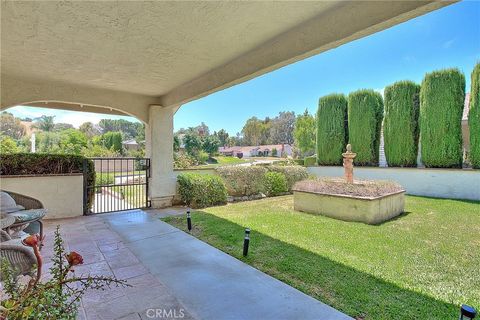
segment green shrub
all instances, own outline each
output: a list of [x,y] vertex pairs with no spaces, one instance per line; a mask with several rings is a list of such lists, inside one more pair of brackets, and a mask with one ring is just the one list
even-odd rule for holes
[[228,167],[220,167],[215,170],[223,180],[226,186],[229,195],[234,196],[245,196],[256,195],[264,191],[264,176],[267,171],[266,168],[259,166],[232,166]]
[[419,129],[418,128],[419,100],[419,96],[420,86],[410,81],[399,81],[385,88],[385,117],[383,127],[385,146],[385,155],[389,166],[410,167],[415,167],[417,163]]
[[89,145],[88,147],[84,147],[82,150],[81,154],[86,157],[119,157],[120,153],[112,149],[108,149],[102,145]]
[[270,172],[265,173],[264,180],[264,190],[266,195],[269,196],[274,196],[279,195],[288,191],[287,180],[284,174],[283,173],[270,171]]
[[0,137],[0,154],[11,154],[18,153],[19,149],[15,140],[8,136],[4,135],[3,135],[1,136]]
[[95,170],[93,161],[82,156],[74,155],[49,154],[33,153],[17,153],[19,154],[0,155],[0,175],[39,175],[56,174],[83,173],[84,169],[84,161],[86,166],[85,171],[86,182],[87,186],[92,187],[88,189],[86,213],[92,207],[94,196]]
[[181,152],[175,152],[174,155],[174,168],[177,169],[185,169],[195,165],[197,163],[195,159],[191,156],[185,153]]
[[197,157],[198,163],[203,164],[205,164],[209,158],[209,154],[206,152],[202,150],[200,152],[199,150]]
[[469,155],[471,164],[473,168],[480,168],[480,63],[477,63],[472,72],[471,77],[470,105],[469,115],[468,119],[470,135],[470,151]]
[[292,166],[278,166],[275,165],[267,167],[267,170],[271,172],[277,172],[281,173],[285,176],[287,183],[287,191],[291,191],[293,187],[293,186],[296,182],[304,180],[308,178],[308,172],[306,168],[301,166],[296,165]]
[[340,165],[342,162],[342,157],[341,153],[344,152],[347,139],[347,100],[343,94],[331,94],[320,98],[317,114],[317,163],[321,165]]
[[316,165],[317,159],[317,157],[315,156],[309,156],[304,158],[304,166],[312,166]]
[[349,142],[352,146],[352,151],[357,153],[354,163],[360,166],[378,166],[381,124],[383,116],[383,102],[382,97],[379,93],[372,90],[363,89],[350,94],[348,98],[348,132]]
[[122,140],[123,140],[121,132],[116,132],[110,131],[112,132],[107,132],[101,136],[102,145],[108,149],[109,149],[118,153],[122,153],[123,149]]
[[[103,174],[96,175],[95,184],[96,186],[105,185],[109,185],[114,183],[114,173],[101,173]],[[100,191],[99,189],[98,191]]]
[[224,184],[221,178],[215,175],[208,174],[188,173],[182,173],[177,178],[179,186],[179,192],[183,202],[193,208],[202,208],[216,205],[225,204],[227,201],[227,192]]
[[293,160],[295,164],[302,166],[304,166],[304,159],[297,159]]
[[433,72],[426,75],[421,85],[420,98],[420,128],[422,161],[426,167],[461,167],[462,163],[462,142],[461,121],[463,110],[465,94],[465,76],[457,69],[448,69]]

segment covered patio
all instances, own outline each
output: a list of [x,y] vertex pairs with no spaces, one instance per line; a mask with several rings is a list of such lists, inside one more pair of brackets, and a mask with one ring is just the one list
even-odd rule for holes
[[48,269],[53,247],[52,241],[54,228],[59,224],[68,249],[83,254],[84,264],[76,268],[76,272],[113,276],[127,280],[132,287],[86,293],[79,311],[79,319],[138,319],[161,318],[212,319],[349,319],[346,315],[159,220],[164,216],[184,214],[183,209],[171,208],[176,188],[176,178],[173,168],[173,122],[175,113],[183,104],[382,30],[450,4],[453,1],[421,1],[237,2],[56,2],[2,2],[1,75],[1,110],[20,105],[69,110],[134,116],[146,125],[146,151],[150,160],[149,197],[153,210],[146,211],[138,210],[101,215],[49,220],[45,224],[46,241],[43,253]]
[[255,2],[89,2],[2,2],[2,29],[1,110],[20,105],[133,116],[146,124],[146,150],[151,162],[150,198],[153,208],[170,207],[175,191],[175,177],[173,173],[173,119],[176,111],[185,103],[245,81],[303,59],[387,28],[452,3],[452,1],[403,1]]

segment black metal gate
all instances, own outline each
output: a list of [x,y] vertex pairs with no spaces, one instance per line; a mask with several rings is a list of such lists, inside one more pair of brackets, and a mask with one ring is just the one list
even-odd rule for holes
[[150,175],[150,159],[146,158],[89,158],[94,162],[95,180],[93,183],[84,183],[84,207],[86,213],[102,213],[135,209],[150,207],[150,202],[148,198],[148,182]]

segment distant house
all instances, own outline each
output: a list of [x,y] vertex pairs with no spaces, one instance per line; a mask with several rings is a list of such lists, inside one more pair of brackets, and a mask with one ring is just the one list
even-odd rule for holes
[[138,150],[140,146],[139,145],[134,139],[129,139],[131,140],[126,140],[122,142],[122,144],[125,150]]
[[219,153],[225,156],[237,156],[237,154],[242,153],[244,158],[255,157],[273,157],[292,156],[293,150],[292,146],[288,144],[279,144],[275,145],[271,145],[249,146],[219,147]]

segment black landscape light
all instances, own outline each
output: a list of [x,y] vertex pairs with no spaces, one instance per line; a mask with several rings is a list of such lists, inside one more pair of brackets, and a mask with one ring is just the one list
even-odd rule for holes
[[187,227],[190,233],[191,229],[192,231],[191,215],[190,210],[187,210]]
[[249,245],[250,237],[250,230],[251,229],[247,228],[245,230],[245,235],[243,249],[243,256],[247,256],[248,254]]
[[470,320],[475,318],[477,313],[475,309],[471,306],[463,304],[461,307],[460,318],[458,319],[463,320]]

